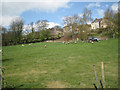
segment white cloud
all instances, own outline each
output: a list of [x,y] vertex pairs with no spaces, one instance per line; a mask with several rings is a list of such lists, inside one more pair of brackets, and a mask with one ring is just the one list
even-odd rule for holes
[[[67,0],[63,2],[64,1],[58,1],[60,0],[56,1],[52,0],[48,1],[49,0],[45,0],[41,2],[2,2],[2,16],[3,14],[2,19],[2,24],[0,21],[0,24],[5,25],[9,25],[9,24],[12,19],[13,18],[17,16],[19,16],[24,12],[28,10],[34,10],[38,11],[53,12],[55,11],[59,8],[69,8],[70,6],[68,4],[69,0]],[[1,14],[0,16],[1,18]]]
[[[18,16],[3,16],[2,18],[2,22],[1,20],[0,24],[4,26],[9,26],[9,25],[13,19],[20,17]],[[3,24],[1,24],[1,23],[2,23]]]
[[99,7],[102,6],[98,3],[91,3],[86,7],[88,8],[95,7]]
[[111,7],[111,8],[114,12],[118,12],[118,3],[114,3]]
[[60,25],[60,24],[52,22],[48,22],[49,26],[46,28],[51,28],[58,25],[59,27]]

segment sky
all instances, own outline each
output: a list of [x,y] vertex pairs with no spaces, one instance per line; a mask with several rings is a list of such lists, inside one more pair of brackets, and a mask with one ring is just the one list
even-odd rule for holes
[[[32,22],[36,23],[39,20],[48,20],[49,26],[50,28],[56,25],[60,25],[62,27],[64,26],[63,22],[63,18],[67,16],[72,16],[76,14],[77,14],[81,17],[82,17],[84,8],[86,8],[92,11],[92,15],[93,21],[96,18],[102,18],[104,16],[104,12],[105,12],[107,8],[111,8],[116,12],[118,9],[118,5],[117,1],[115,2],[79,2],[75,2],[68,0],[62,1],[64,0],[59,1],[55,0],[47,1],[49,0],[43,0],[45,1],[37,2],[33,1],[33,2],[28,1],[26,2],[10,2],[6,1],[1,3],[2,9],[0,9],[0,13],[1,11],[2,13],[0,16],[2,18],[2,22],[0,22],[3,26],[9,26],[12,20],[18,17],[19,17],[23,18],[24,22],[25,25],[30,24]],[[90,23],[89,21],[88,23]]]

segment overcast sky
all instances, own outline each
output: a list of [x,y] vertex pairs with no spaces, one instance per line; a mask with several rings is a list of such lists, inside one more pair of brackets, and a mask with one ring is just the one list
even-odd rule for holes
[[93,19],[98,18],[102,18],[104,16],[104,12],[105,12],[107,8],[111,8],[116,12],[118,8],[118,5],[117,0],[114,2],[82,2],[75,2],[68,0],[63,1],[57,0],[56,1],[54,0],[47,1],[45,0],[41,2],[32,1],[31,3],[30,1],[24,2],[10,2],[6,0],[0,4],[2,7],[2,11],[0,9],[0,12],[2,12],[2,16],[0,14],[0,18],[1,16],[2,18],[2,22],[0,22],[3,26],[9,26],[12,19],[19,17],[23,18],[25,25],[29,24],[30,22],[34,22],[34,23],[38,21],[38,20],[42,20],[44,19],[48,20],[50,25],[49,27],[54,27],[52,26],[58,25],[63,26],[63,21],[62,19],[66,16],[70,16],[75,14],[79,14],[77,15],[82,16],[84,8],[87,8],[92,11],[92,17]]

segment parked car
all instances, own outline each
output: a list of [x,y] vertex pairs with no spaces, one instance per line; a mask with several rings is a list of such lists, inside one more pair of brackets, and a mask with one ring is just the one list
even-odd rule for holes
[[92,38],[94,37],[90,38],[89,38],[88,42],[89,40],[89,42],[94,41],[98,42],[100,40],[97,38]]

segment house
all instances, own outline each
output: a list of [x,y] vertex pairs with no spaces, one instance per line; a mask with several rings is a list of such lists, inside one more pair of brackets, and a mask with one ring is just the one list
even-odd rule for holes
[[59,26],[55,26],[55,27],[49,29],[50,32],[53,37],[55,37],[60,36],[60,38],[62,34],[62,30]]
[[63,29],[63,36],[65,33],[72,32],[74,29],[74,33],[78,33],[79,31],[79,30],[78,26],[72,27],[74,26],[66,25],[68,26],[64,26]]
[[91,24],[91,29],[104,28],[108,27],[107,26],[106,22],[105,24],[105,19],[104,18],[98,19],[96,18]]
[[104,22],[108,19],[102,19],[100,23],[100,28],[106,28],[107,26],[106,22]]

